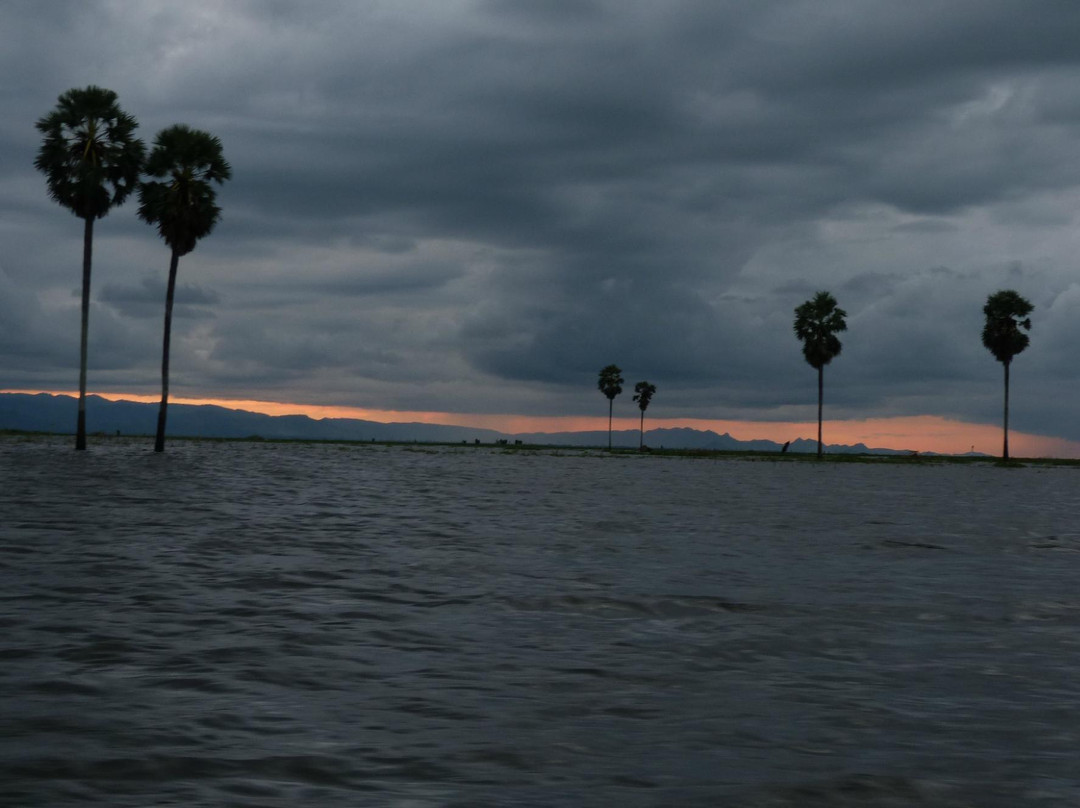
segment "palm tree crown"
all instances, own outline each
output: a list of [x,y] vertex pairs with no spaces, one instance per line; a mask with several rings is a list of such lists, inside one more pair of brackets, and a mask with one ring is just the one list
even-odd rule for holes
[[646,381],[641,381],[635,384],[635,393],[633,397],[633,401],[637,402],[640,409],[643,413],[647,409],[656,390],[656,386]]
[[624,380],[621,374],[621,369],[616,365],[612,364],[605,367],[600,371],[598,381],[598,387],[609,400],[613,400],[617,396],[622,393],[622,385]]
[[848,314],[843,310],[838,308],[836,299],[827,291],[819,291],[815,296],[795,309],[794,331],[798,339],[803,342],[803,353],[806,360],[812,367],[820,370],[841,352],[842,345],[835,333],[847,330],[845,318]]
[[81,218],[91,220],[104,217],[112,207],[122,204],[138,183],[145,152],[144,144],[133,135],[138,123],[118,106],[116,92],[92,85],[82,89],[71,89],[59,96],[56,108],[36,122],[36,128],[43,134],[43,142],[34,163],[35,167],[46,175],[49,196]]
[[231,177],[231,167],[223,157],[221,141],[208,133],[182,125],[175,125],[160,132],[157,136],[145,169],[146,175],[157,179],[141,183],[139,215],[147,223],[156,225],[159,233],[168,246],[180,256],[191,253],[198,240],[210,233],[221,216],[212,182],[220,184]]
[[1020,329],[1031,330],[1030,314],[1034,308],[1032,304],[1013,290],[1003,290],[990,295],[983,309],[986,319],[982,334],[982,342],[998,361],[1008,364],[1014,356],[1023,351],[1029,344],[1029,336]]

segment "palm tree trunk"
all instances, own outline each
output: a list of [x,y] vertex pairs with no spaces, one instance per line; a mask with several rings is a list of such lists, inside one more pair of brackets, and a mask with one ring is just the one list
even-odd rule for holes
[[93,217],[87,216],[84,220],[83,277],[82,281],[80,367],[78,412],[77,417],[76,450],[85,450],[87,446],[86,433],[86,399],[88,347],[88,332],[93,232]]
[[1003,460],[1009,461],[1008,432],[1009,400],[1009,362],[1004,362],[1004,382],[1005,386],[1004,405],[1003,436]]
[[822,429],[822,416],[823,394],[823,366],[818,368],[819,373],[818,384],[818,436],[817,440],[818,444],[817,453],[819,460],[823,454]]
[[639,431],[639,452],[643,449],[644,445],[643,440],[643,430],[644,410],[642,410]]
[[173,249],[171,257],[168,281],[165,311],[162,365],[162,396],[159,410],[154,452],[164,452],[168,397],[169,361],[170,350],[172,313],[179,256],[177,251]]
[[608,447],[610,452],[612,448],[612,422],[613,402],[613,398],[609,398],[609,445]]

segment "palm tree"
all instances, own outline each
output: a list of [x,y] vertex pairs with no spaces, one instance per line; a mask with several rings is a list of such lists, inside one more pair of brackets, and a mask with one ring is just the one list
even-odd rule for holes
[[609,400],[609,452],[612,447],[612,423],[613,399],[622,392],[621,384],[625,381],[621,375],[621,369],[616,365],[612,364],[603,368],[599,374],[598,387]]
[[231,177],[231,167],[222,154],[222,145],[219,139],[205,132],[182,125],[174,125],[158,133],[146,165],[147,176],[158,179],[141,183],[139,190],[139,216],[148,223],[156,225],[159,233],[171,251],[165,310],[162,364],[162,396],[159,410],[154,452],[164,452],[167,409],[171,323],[176,280],[179,258],[195,249],[197,241],[210,233],[220,218],[220,208],[215,204],[216,194],[211,182],[220,184]]
[[88,326],[94,220],[105,217],[112,207],[122,205],[139,180],[145,152],[144,144],[133,135],[138,123],[118,106],[116,92],[92,85],[82,89],[71,89],[60,95],[55,109],[35,123],[44,140],[33,164],[45,174],[50,198],[84,220],[79,395],[75,449],[86,450],[86,393]]
[[1009,394],[1009,369],[1013,357],[1024,350],[1029,345],[1029,336],[1021,330],[1031,330],[1030,314],[1034,308],[1032,304],[1013,290],[1002,290],[990,295],[983,309],[986,319],[982,334],[982,343],[1004,367],[1004,381],[1005,387],[1004,404],[1003,449],[1002,460],[1009,461],[1008,436]]
[[638,405],[641,412],[641,419],[639,431],[639,450],[644,449],[643,434],[643,424],[645,412],[651,401],[652,396],[656,393],[656,386],[646,381],[639,381],[635,386],[635,392],[633,399]]
[[803,342],[803,353],[806,360],[810,365],[818,370],[818,459],[823,455],[822,428],[823,380],[823,369],[834,357],[840,354],[842,346],[835,333],[846,330],[846,312],[838,308],[836,299],[827,291],[818,291],[815,296],[795,309],[794,331],[798,339]]

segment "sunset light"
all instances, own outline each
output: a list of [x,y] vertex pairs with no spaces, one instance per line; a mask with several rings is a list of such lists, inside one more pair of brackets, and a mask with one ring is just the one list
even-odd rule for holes
[[[172,404],[207,405],[272,415],[305,415],[313,419],[354,419],[388,423],[416,423],[454,425],[495,430],[509,434],[596,431],[606,430],[608,423],[605,416],[535,416],[427,411],[405,411],[253,400],[171,397]],[[1000,425],[968,423],[932,415],[850,420],[825,420],[824,435],[826,444],[864,444],[869,448],[885,448],[944,454],[964,454],[972,451],[989,455],[1000,455],[1002,435]],[[730,435],[739,440],[771,440],[779,443],[800,438],[813,439],[818,425],[813,421],[762,421],[648,417],[645,430],[661,428],[687,428]],[[1080,458],[1080,442],[1010,430],[1011,454],[1020,457]],[[92,393],[107,400],[157,403],[161,398],[155,395],[108,393]],[[615,417],[613,427],[617,430],[638,430],[638,417]],[[5,390],[0,392],[32,394],[78,395],[71,391]]]

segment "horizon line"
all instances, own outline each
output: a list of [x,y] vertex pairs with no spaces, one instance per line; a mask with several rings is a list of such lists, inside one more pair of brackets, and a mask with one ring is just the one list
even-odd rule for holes
[[[509,435],[533,433],[608,431],[607,416],[530,416],[513,414],[394,410],[247,399],[205,398],[170,396],[169,403],[199,406],[208,405],[275,416],[302,415],[316,420],[341,418],[389,423],[421,423],[489,429]],[[969,423],[934,414],[854,419],[833,419],[823,421],[826,445],[864,445],[870,449],[888,449],[949,454],[981,453],[991,456],[1000,455],[1002,433],[1000,425]],[[652,428],[687,428],[729,435],[738,440],[768,440],[781,444],[788,440],[816,440],[817,421],[767,421],[673,417],[646,417],[646,433]],[[1017,457],[1080,458],[1080,441],[1009,430],[1010,446]],[[160,395],[87,391],[91,394],[107,400],[154,404],[160,402]],[[3,389],[0,393],[78,397],[77,391]],[[618,416],[613,421],[613,431],[638,431],[639,416]],[[810,437],[800,434],[793,438],[789,435],[809,431]]]

